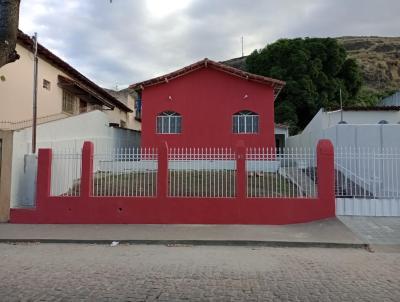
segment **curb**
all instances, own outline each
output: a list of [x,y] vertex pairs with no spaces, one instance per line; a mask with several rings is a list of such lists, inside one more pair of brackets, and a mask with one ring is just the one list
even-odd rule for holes
[[282,241],[263,241],[241,240],[145,240],[125,240],[127,239],[119,240],[118,239],[112,240],[105,240],[71,239],[8,239],[0,238],[0,243],[49,243],[58,244],[62,243],[73,244],[104,244],[108,245],[115,241],[119,242],[119,244],[146,245],[189,246],[226,246],[271,247],[287,247],[316,248],[314,247],[323,248],[344,248],[367,249],[369,248],[369,244],[361,243],[346,243],[324,242],[304,242]]

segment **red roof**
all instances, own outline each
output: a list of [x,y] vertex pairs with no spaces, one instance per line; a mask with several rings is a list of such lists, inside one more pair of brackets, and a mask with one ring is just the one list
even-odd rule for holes
[[189,73],[199,69],[206,68],[211,68],[225,72],[231,75],[237,76],[247,80],[267,85],[273,87],[275,96],[275,99],[286,83],[283,81],[246,72],[239,69],[216,62],[206,58],[202,60],[190,65],[165,75],[161,76],[141,82],[137,83],[131,85],[130,88],[135,89],[142,89],[151,86],[167,82],[171,80]]

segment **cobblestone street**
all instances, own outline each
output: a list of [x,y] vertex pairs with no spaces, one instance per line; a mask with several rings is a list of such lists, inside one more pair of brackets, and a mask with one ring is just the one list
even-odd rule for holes
[[0,244],[0,301],[76,301],[80,300],[99,301],[276,301],[400,301],[400,254],[392,253],[373,253],[360,249],[281,248],[271,248],[196,246],[119,245],[114,247],[104,245],[64,244]]

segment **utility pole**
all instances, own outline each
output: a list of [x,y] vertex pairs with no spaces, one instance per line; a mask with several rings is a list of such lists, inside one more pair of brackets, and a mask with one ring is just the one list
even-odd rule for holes
[[37,88],[38,68],[37,45],[38,45],[37,40],[37,33],[35,32],[33,37],[34,41],[34,64],[33,85],[33,117],[32,122],[33,120],[32,129],[32,154],[36,154],[36,144],[37,112]]
[[342,125],[343,121],[343,107],[342,98],[342,94],[341,87],[339,91],[340,95],[340,109],[341,115],[340,122]]

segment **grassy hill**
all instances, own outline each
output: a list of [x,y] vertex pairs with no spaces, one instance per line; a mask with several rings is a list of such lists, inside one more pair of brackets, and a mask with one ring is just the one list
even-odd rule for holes
[[[376,102],[378,98],[389,94],[395,90],[400,90],[400,37],[377,37],[350,36],[346,37],[341,37],[337,38],[338,42],[343,45],[347,51],[349,56],[357,60],[361,68],[364,82],[364,86],[360,94],[360,99],[370,98],[372,102],[366,102],[365,104]],[[223,62],[227,65],[241,69],[246,70],[245,57],[239,57]]]
[[357,60],[362,70],[363,77],[365,86],[371,89],[379,91],[392,90],[396,90],[400,89],[400,37],[341,37],[337,39],[344,47],[347,51],[349,56]]

